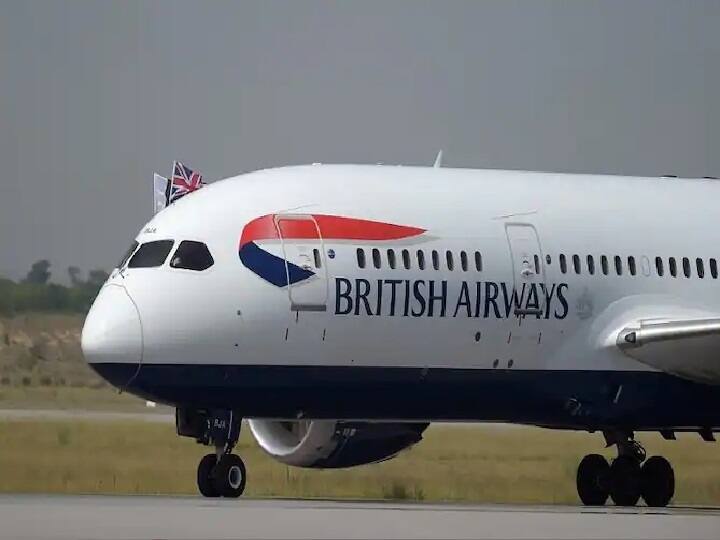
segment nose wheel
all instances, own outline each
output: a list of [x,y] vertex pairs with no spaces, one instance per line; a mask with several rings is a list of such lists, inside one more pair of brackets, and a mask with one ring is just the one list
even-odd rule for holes
[[213,471],[218,460],[214,454],[206,454],[200,461],[197,470],[197,484],[199,492],[205,497],[213,498],[220,496],[220,491],[216,489],[213,479]]
[[598,506],[604,505],[609,497],[618,506],[635,506],[641,497],[649,507],[666,507],[674,496],[675,486],[674,472],[668,460],[661,456],[653,456],[645,460],[646,455],[643,447],[632,439],[631,433],[619,438],[606,434],[609,443],[617,445],[619,455],[610,465],[602,455],[594,454],[585,456],[578,467],[576,482],[578,494],[583,504]]
[[238,442],[241,426],[241,416],[234,411],[217,409],[185,409],[177,408],[176,413],[176,429],[179,435],[194,438],[199,444],[215,447],[215,453],[206,454],[198,464],[196,477],[198,489],[203,496],[211,498],[219,497],[234,498],[240,497],[244,492],[247,480],[246,468],[242,459],[232,452]]
[[243,494],[247,478],[245,465],[242,459],[234,454],[223,454],[218,461],[216,454],[207,454],[200,461],[197,471],[197,485],[201,494],[206,497],[215,497],[238,498]]

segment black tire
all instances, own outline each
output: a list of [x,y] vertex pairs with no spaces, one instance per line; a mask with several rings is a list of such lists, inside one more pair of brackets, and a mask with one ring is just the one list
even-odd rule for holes
[[216,466],[213,473],[213,483],[216,491],[224,497],[233,498],[240,497],[244,491],[247,477],[245,466],[242,460],[239,456],[233,454],[229,454],[222,457],[221,461]]
[[585,456],[580,463],[577,472],[576,482],[578,494],[583,504],[590,506],[601,506],[606,503],[609,493],[609,487],[608,483],[610,467],[607,461],[602,455],[596,454],[591,454]]
[[668,505],[674,494],[675,488],[675,480],[673,468],[667,460],[661,456],[653,456],[646,461],[641,470],[641,494],[647,505],[651,507],[664,507]]
[[640,464],[637,459],[631,456],[623,455],[614,460],[610,468],[610,497],[617,506],[635,506],[640,498],[641,492],[641,473]]
[[215,488],[212,475],[217,461],[215,454],[206,454],[200,461],[197,470],[197,485],[201,494],[206,497],[217,497],[221,494]]

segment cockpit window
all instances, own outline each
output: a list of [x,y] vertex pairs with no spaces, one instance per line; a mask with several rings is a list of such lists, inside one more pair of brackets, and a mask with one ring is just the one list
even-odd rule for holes
[[214,260],[206,245],[200,242],[187,240],[181,242],[171,259],[170,266],[174,268],[201,271],[205,270],[214,264]]
[[135,251],[139,245],[137,241],[134,241],[130,247],[123,256],[116,268],[120,269],[124,267],[128,260]]
[[171,240],[159,240],[142,244],[132,257],[128,265],[129,268],[146,268],[162,266],[172,248],[174,242]]

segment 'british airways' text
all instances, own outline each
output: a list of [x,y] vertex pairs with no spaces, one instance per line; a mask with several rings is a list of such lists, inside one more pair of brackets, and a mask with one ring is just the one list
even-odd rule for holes
[[504,282],[485,281],[450,283],[446,280],[357,279],[335,278],[335,315],[346,315],[421,317],[509,318],[517,313],[529,313],[538,318],[564,319],[568,315],[567,283],[548,284],[524,283],[518,287]]

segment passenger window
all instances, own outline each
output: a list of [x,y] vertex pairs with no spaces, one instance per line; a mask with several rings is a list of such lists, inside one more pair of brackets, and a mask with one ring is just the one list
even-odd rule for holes
[[672,277],[677,277],[677,266],[676,261],[674,257],[670,257],[669,260],[669,270]]
[[159,240],[145,243],[141,245],[131,258],[128,267],[131,268],[146,268],[162,266],[171,250],[174,242],[171,240]]
[[703,261],[701,258],[697,258],[696,261],[697,274],[700,279],[703,279],[705,274],[704,265]]
[[581,274],[580,259],[578,255],[573,255],[573,258],[572,256],[574,270],[576,274]]
[[686,278],[690,278],[691,274],[691,268],[689,259],[687,257],[683,257],[682,261],[683,265],[683,271]]
[[411,264],[409,251],[405,249],[406,250],[402,250],[402,258],[404,267],[406,270],[411,268]]
[[540,260],[538,255],[536,253],[534,256],[535,273],[538,275],[540,274]]
[[622,260],[620,256],[615,256],[614,259],[615,269],[618,276],[622,275]]
[[664,274],[664,268],[663,261],[661,257],[656,257],[655,260],[656,269],[658,276],[662,277]]
[[378,249],[374,248],[373,250],[372,248],[372,254],[373,264],[376,269],[380,269],[381,267],[381,258],[380,253]]
[[433,269],[435,270],[439,270],[439,255],[437,251],[433,250],[431,253]]
[[424,253],[422,250],[418,250],[417,253],[418,268],[421,270],[425,270],[425,258]]
[[364,250],[361,248],[357,248],[356,252],[357,258],[357,263],[359,268],[364,269],[366,266],[366,259]]
[[607,257],[603,254],[601,257],[601,266],[602,272],[604,275],[608,275],[609,271],[609,266]]
[[446,250],[446,261],[448,270],[452,271],[454,268],[454,263],[453,256],[452,252],[448,250],[447,252]]
[[636,275],[636,264],[634,256],[629,256],[628,259],[628,268],[631,275],[634,276]]
[[201,271],[205,270],[214,264],[214,260],[207,247],[204,243],[195,241],[182,241],[177,249],[171,259],[170,266],[173,268]]
[[121,269],[119,268],[124,268],[123,267],[128,260],[133,254],[139,245],[137,241],[134,241],[130,247],[125,253],[116,268]]
[[317,269],[321,268],[321,258],[320,253],[318,249],[313,249],[313,254],[315,266]]
[[482,271],[483,266],[482,263],[482,257],[480,252],[476,251],[475,254],[475,265],[476,269],[478,272]]
[[710,272],[712,279],[717,279],[718,275],[718,270],[717,263],[716,259],[712,258],[709,259]]
[[396,258],[394,250],[388,248],[387,253],[389,267],[392,269],[396,269]]
[[595,267],[594,260],[592,255],[587,255],[587,262],[588,272],[590,275],[594,275],[595,271]]
[[651,266],[649,258],[647,256],[643,255],[640,259],[640,271],[642,275],[647,277],[650,276],[651,272]]
[[461,267],[464,272],[468,272],[468,259],[467,255],[465,251],[461,251],[460,253],[460,257]]
[[567,271],[567,265],[566,258],[564,254],[560,254],[559,257],[559,261],[561,273],[565,274]]

